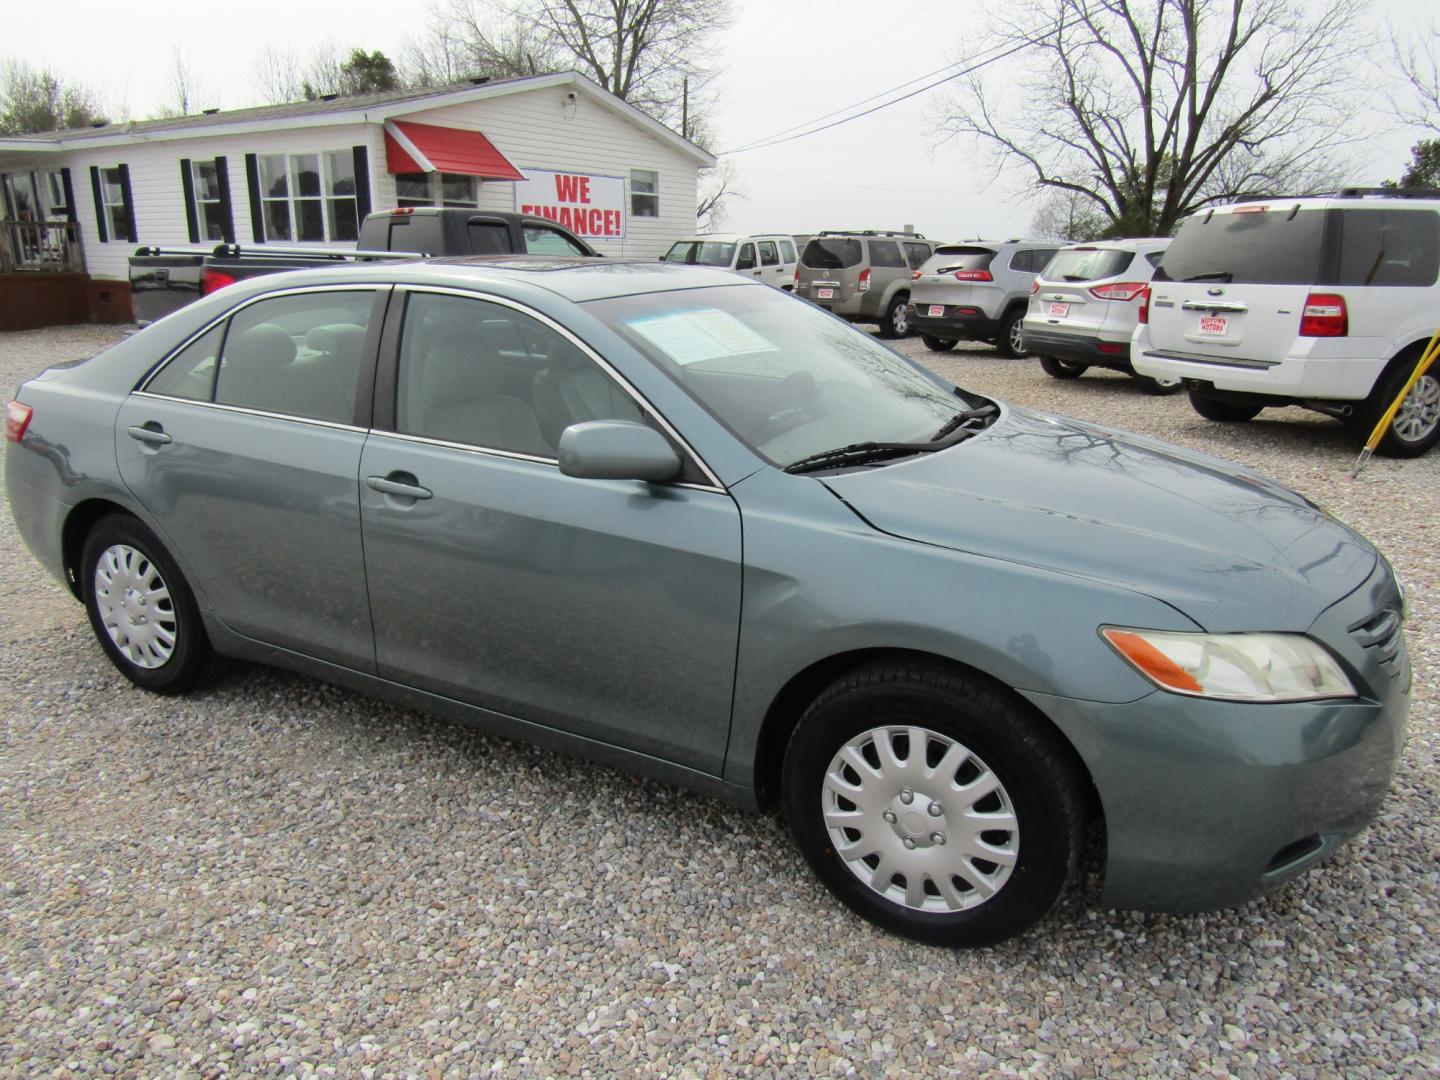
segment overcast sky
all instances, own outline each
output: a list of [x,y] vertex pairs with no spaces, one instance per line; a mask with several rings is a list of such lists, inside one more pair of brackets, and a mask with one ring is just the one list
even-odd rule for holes
[[[322,42],[382,50],[395,57],[425,8],[424,3],[368,4],[350,0],[247,0],[239,6],[100,0],[62,0],[52,8],[12,11],[0,43],[0,56],[11,56],[85,80],[118,110],[140,118],[153,113],[167,96],[174,48],[183,48],[206,93],[206,103],[230,108],[259,103],[254,74],[257,57],[269,43],[302,52]],[[746,199],[732,204],[725,227],[738,230],[804,233],[832,227],[897,227],[910,223],[931,237],[1018,235],[1027,231],[1035,206],[1014,169],[997,175],[971,144],[939,144],[930,127],[936,98],[923,95],[862,119],[786,145],[734,155]],[[956,60],[983,29],[978,0],[736,0],[737,19],[724,42],[723,100],[718,119],[720,151],[744,145],[869,97]],[[1374,134],[1359,156],[1365,162],[1352,182],[1371,183],[1400,174],[1419,132],[1396,130],[1378,115],[1360,120]],[[1435,0],[1369,0],[1376,19],[1411,28],[1440,9]]]

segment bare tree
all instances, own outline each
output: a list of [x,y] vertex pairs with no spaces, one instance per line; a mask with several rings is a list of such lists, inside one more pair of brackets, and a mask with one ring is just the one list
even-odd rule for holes
[[730,204],[735,200],[743,200],[747,197],[739,181],[732,161],[726,161],[716,168],[704,171],[701,176],[696,214],[698,231],[715,231],[721,227]]
[[1031,221],[1030,234],[1037,239],[1076,242],[1098,239],[1104,234],[1110,223],[1085,196],[1073,191],[1055,190],[1042,195]]
[[301,71],[303,63],[297,54],[291,49],[271,43],[266,46],[257,57],[254,82],[255,87],[267,104],[281,104],[303,100],[303,89]]
[[81,83],[66,80],[50,70],[33,68],[16,58],[0,62],[0,135],[17,135],[85,127],[97,122],[104,122],[106,110],[95,91]]
[[216,98],[201,82],[194,70],[189,52],[177,42],[172,48],[170,77],[167,96],[162,101],[157,114],[158,118],[190,115],[216,103]]
[[1110,235],[1165,235],[1194,208],[1248,193],[1272,193],[1305,188],[1318,176],[1343,171],[1343,150],[1354,138],[1342,120],[1353,113],[1356,92],[1351,65],[1366,46],[1360,0],[1041,0],[1023,26],[1016,27],[1014,6],[1005,8],[977,57],[1014,53],[1004,69],[974,72],[940,110],[938,127],[947,135],[973,137],[996,153],[996,165],[1018,164],[1036,188],[1072,192],[1104,219]]
[[1392,110],[1402,123],[1440,134],[1440,23],[1432,23],[1426,28],[1416,27],[1412,34],[1391,33],[1391,46],[1399,64],[1401,91],[1391,97]]

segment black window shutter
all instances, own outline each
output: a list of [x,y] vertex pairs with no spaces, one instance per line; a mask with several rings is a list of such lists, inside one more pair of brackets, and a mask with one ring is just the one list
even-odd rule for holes
[[128,165],[122,163],[118,168],[127,219],[127,240],[131,243],[137,242],[137,229],[135,207],[131,188]]
[[198,214],[195,198],[191,159],[180,159],[180,165],[184,200],[187,220],[189,243],[198,243],[199,239]]
[[11,220],[16,220],[16,213],[12,204],[8,187],[0,183],[0,200],[3,200],[4,217]]
[[66,214],[67,220],[73,223],[78,221],[78,210],[76,205],[70,169],[66,167],[61,169],[62,185],[66,203]]
[[353,153],[358,221],[362,224],[364,219],[371,211],[371,198],[367,148],[362,145],[353,147]]
[[223,155],[214,159],[216,168],[220,199],[222,235],[226,243],[235,243],[234,224],[229,181],[227,160]]
[[265,239],[263,211],[261,200],[258,163],[257,154],[246,154],[245,158],[253,237],[255,243],[263,243]]
[[108,241],[108,231],[106,219],[106,210],[102,196],[100,172],[99,168],[92,165],[89,170],[92,186],[99,239],[103,243]]

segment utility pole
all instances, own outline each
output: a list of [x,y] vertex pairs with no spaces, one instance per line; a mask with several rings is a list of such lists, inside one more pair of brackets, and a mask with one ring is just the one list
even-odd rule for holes
[[682,79],[682,137],[689,139],[688,128],[688,76]]

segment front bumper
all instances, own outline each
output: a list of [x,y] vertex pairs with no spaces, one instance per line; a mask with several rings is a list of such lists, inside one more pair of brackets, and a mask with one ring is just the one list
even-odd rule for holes
[[1412,675],[1403,646],[1385,661],[1348,629],[1399,602],[1383,559],[1369,583],[1324,613],[1309,633],[1329,646],[1350,670],[1362,697],[1337,701],[1256,705],[1206,701],[1158,691],[1127,705],[1101,704],[1027,692],[1026,696],[1066,734],[1088,768],[1104,812],[1108,847],[1102,903],[1114,907],[1170,911],[1210,910],[1242,903],[1320,862],[1374,818],[1388,790],[1406,732]]
[[1122,342],[1104,340],[1098,334],[1058,333],[1041,323],[1039,327],[1033,326],[1027,317],[1024,326],[1024,338],[1027,351],[1033,355],[1049,356],[1075,363],[1133,373],[1130,361],[1128,338]]
[[[917,332],[948,340],[993,340],[999,335],[1000,321],[987,315],[982,309],[964,305],[932,305],[924,303],[911,303],[909,312],[911,321]],[[943,307],[943,314],[936,316],[927,314],[932,306]]]

